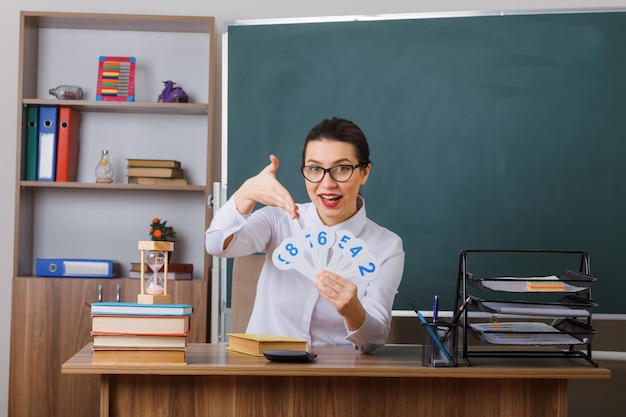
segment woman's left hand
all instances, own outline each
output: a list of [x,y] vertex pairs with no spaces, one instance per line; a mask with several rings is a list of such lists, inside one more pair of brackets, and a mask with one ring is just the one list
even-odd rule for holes
[[332,304],[340,315],[343,316],[347,327],[351,330],[358,330],[365,320],[365,310],[357,296],[357,286],[350,281],[330,271],[322,270],[317,275],[317,279],[314,284],[322,297],[323,297]]

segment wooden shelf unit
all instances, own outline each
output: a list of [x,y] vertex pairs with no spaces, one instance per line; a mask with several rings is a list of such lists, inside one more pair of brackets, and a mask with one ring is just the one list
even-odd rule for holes
[[[218,144],[215,139],[216,57],[216,30],[214,17],[39,12],[25,11],[20,14],[17,162],[16,183],[9,416],[37,416],[96,415],[98,411],[98,379],[60,375],[60,365],[89,341],[91,325],[88,304],[95,301],[137,301],[139,280],[125,278],[131,262],[138,262],[137,241],[148,239],[148,229],[153,216],[165,219],[178,230],[174,262],[194,263],[194,279],[190,281],[171,281],[172,302],[194,304],[194,314],[189,341],[205,343],[209,332],[209,287],[211,260],[204,248],[203,233],[210,223],[211,211],[207,204],[218,169],[215,165]],[[22,126],[27,106],[69,106],[81,114],[80,144],[77,182],[48,182],[26,181],[22,177]],[[98,56],[132,56],[137,56],[135,102],[96,101],[95,97]],[[119,263],[118,277],[112,279],[35,277],[34,265],[37,258],[111,258]],[[126,184],[125,160],[129,158],[156,158],[181,160],[190,184],[185,186]],[[115,172],[113,184],[96,184],[94,170],[102,149],[109,149]],[[172,80],[190,95],[190,103],[158,103],[156,99],[166,80]],[[85,93],[84,100],[56,100],[47,91],[61,84],[81,85]]]

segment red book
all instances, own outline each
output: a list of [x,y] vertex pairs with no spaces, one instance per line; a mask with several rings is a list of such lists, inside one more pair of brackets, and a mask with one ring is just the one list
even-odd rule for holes
[[59,112],[57,143],[56,182],[76,182],[77,174],[78,152],[79,148],[80,113],[78,111],[68,107],[60,107]]

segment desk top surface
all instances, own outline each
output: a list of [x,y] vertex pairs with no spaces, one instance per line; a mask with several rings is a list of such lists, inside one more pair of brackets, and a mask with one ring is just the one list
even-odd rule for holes
[[62,365],[62,374],[111,374],[200,375],[321,376],[372,377],[483,378],[569,379],[610,379],[610,370],[601,367],[595,368],[582,359],[552,358],[488,358],[472,359],[472,367],[466,366],[459,361],[459,367],[441,368],[422,367],[421,362],[421,346],[411,345],[387,345],[370,354],[363,354],[355,350],[350,346],[335,346],[315,347],[312,351],[318,354],[316,361],[309,363],[273,363],[262,357],[256,357],[226,350],[226,344],[189,344],[186,353],[187,365],[153,364],[92,364],[91,343],[87,345]]

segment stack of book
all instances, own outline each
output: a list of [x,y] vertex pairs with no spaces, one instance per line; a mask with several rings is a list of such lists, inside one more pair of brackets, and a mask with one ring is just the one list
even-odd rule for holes
[[[168,263],[168,271],[167,280],[191,280],[193,277],[193,264],[189,263]],[[141,262],[131,262],[128,278],[139,279],[141,276]],[[148,265],[149,264],[144,263],[144,279],[149,279],[152,275],[152,271]],[[159,272],[163,277],[164,269],[163,265],[159,271]]]
[[190,319],[193,312],[193,306],[185,304],[146,304],[115,302],[99,302],[91,304],[92,331],[93,341],[92,347],[94,364],[118,364],[125,363],[148,364],[186,364],[185,356],[187,345],[187,338],[190,328]]
[[187,179],[183,178],[183,170],[180,161],[163,159],[127,159],[127,175],[129,184],[163,184],[188,185]]

